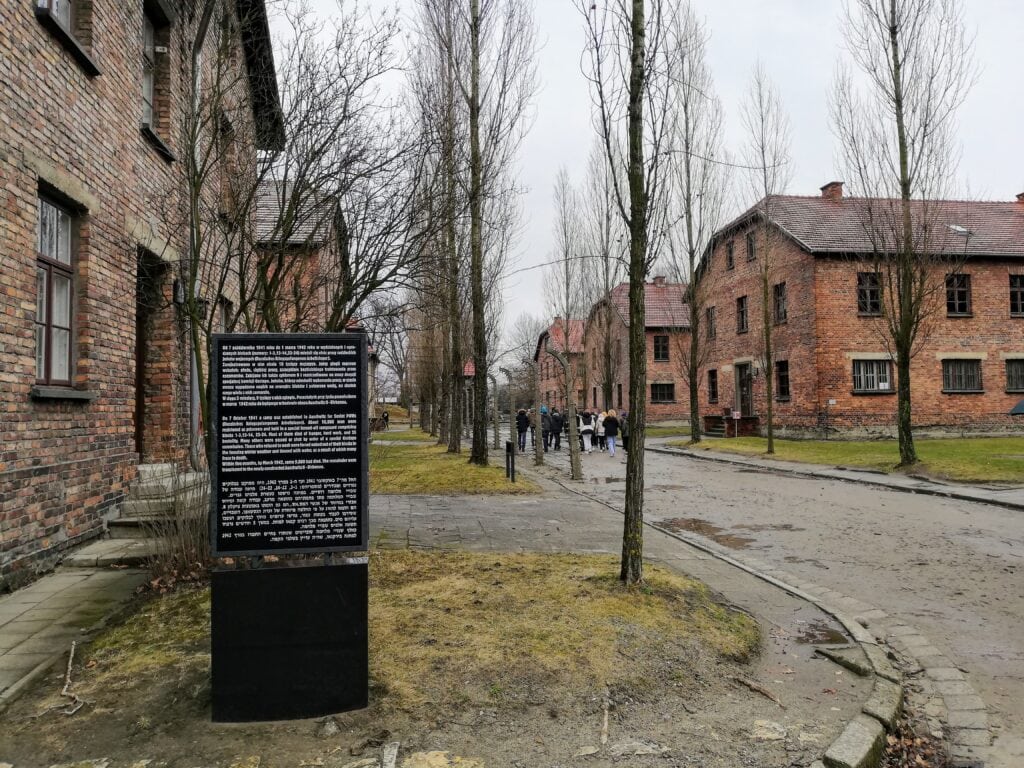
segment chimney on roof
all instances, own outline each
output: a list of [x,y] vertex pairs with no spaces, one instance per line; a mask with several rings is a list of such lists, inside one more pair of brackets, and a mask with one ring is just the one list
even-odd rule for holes
[[653,279],[653,284],[657,286],[664,286],[666,283],[666,276],[655,276]]
[[1021,193],[1016,195],[1016,199],[1019,204],[1024,204],[1024,192]]
[[840,181],[832,181],[820,188],[822,196],[825,199],[833,201],[840,201],[843,196],[843,190],[844,182]]

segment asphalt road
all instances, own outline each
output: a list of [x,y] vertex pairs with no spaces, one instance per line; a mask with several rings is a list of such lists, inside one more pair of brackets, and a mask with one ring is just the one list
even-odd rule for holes
[[[1005,508],[890,491],[838,481],[811,480],[754,471],[693,458],[647,453],[645,519],[666,522],[735,550],[738,555],[756,557],[805,581],[814,582],[882,609],[914,626],[962,669],[989,707],[990,721],[998,730],[989,766],[1024,767],[1024,513]],[[598,453],[584,457],[586,493],[621,506],[624,492],[624,462]]]

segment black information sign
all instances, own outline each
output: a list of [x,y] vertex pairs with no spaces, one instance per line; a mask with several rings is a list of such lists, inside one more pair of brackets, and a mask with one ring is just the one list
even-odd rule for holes
[[368,541],[368,474],[367,339],[363,333],[344,334],[217,334],[213,340],[214,385],[211,394],[214,451],[211,544],[214,556],[313,553],[367,550]]

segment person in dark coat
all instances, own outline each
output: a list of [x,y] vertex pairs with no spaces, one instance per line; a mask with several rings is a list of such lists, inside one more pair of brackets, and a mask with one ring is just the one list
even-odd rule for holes
[[553,409],[551,416],[551,435],[553,439],[553,448],[556,452],[560,450],[561,435],[564,424],[563,418],[561,414],[557,409]]
[[526,434],[530,425],[530,421],[525,409],[519,409],[515,420],[518,438],[518,448],[521,453],[525,453],[526,441]]
[[550,444],[551,416],[546,406],[541,405],[540,410],[542,435],[542,439],[545,452],[548,452]]
[[621,433],[621,437],[623,452],[628,452],[629,431],[628,424],[628,413],[624,411],[621,416],[620,421]]
[[605,433],[606,444],[610,457],[615,457],[615,452],[616,437],[618,437],[620,426],[616,411],[611,408],[608,412],[603,424]]

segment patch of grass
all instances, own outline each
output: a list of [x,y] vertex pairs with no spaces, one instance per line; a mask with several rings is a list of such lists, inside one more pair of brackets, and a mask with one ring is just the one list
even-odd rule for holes
[[[646,566],[646,582],[638,588],[625,587],[617,578],[618,559],[612,555],[512,554],[394,550],[376,550],[370,554],[369,630],[371,687],[390,707],[411,711],[423,706],[510,705],[537,696],[538,686],[597,692],[606,686],[637,687],[645,680],[669,679],[673,674],[683,675],[699,659],[744,661],[757,652],[761,635],[754,619],[716,602],[705,585],[656,566]],[[192,684],[205,675],[209,659],[209,588],[187,587],[142,603],[138,612],[99,635],[81,657],[90,661],[76,677],[82,696],[90,692],[135,689],[148,694],[171,680]]]
[[537,485],[519,475],[514,485],[505,478],[504,466],[477,467],[468,463],[468,453],[448,454],[444,446],[426,445],[371,445],[370,484],[372,493],[385,494],[527,494],[539,492]]
[[680,658],[679,644],[695,644],[720,657],[743,661],[756,651],[760,641],[758,627],[749,616],[715,603],[704,585],[657,567],[646,567],[646,583],[640,588],[626,588],[617,578],[617,557],[552,554],[507,555],[397,551],[371,553],[371,676],[393,696],[397,707],[412,707],[429,702],[453,701],[466,694],[477,701],[515,696],[527,678],[556,685],[593,687],[621,684],[653,672],[642,660],[627,664],[622,657]]
[[411,441],[429,443],[436,443],[436,438],[425,432],[417,428],[410,429],[406,428],[398,428],[392,427],[389,431],[372,432],[372,439],[376,441],[391,442],[395,441],[404,442],[409,442]]
[[647,438],[658,438],[690,436],[691,431],[689,426],[647,425],[645,432]]
[[375,413],[379,415],[386,409],[389,415],[389,422],[393,425],[396,421],[403,420],[407,423],[409,418],[409,414],[408,410],[397,405],[382,403],[375,404]]
[[[915,440],[920,462],[912,471],[961,482],[1024,483],[1024,437],[999,437],[995,438],[948,438]],[[775,440],[776,459],[834,466],[858,467],[888,472],[894,471],[899,461],[898,443],[894,440],[854,441],[832,440]],[[672,442],[672,446],[753,455],[765,454],[766,439],[758,437],[741,437],[700,443],[694,447],[685,442]]]

